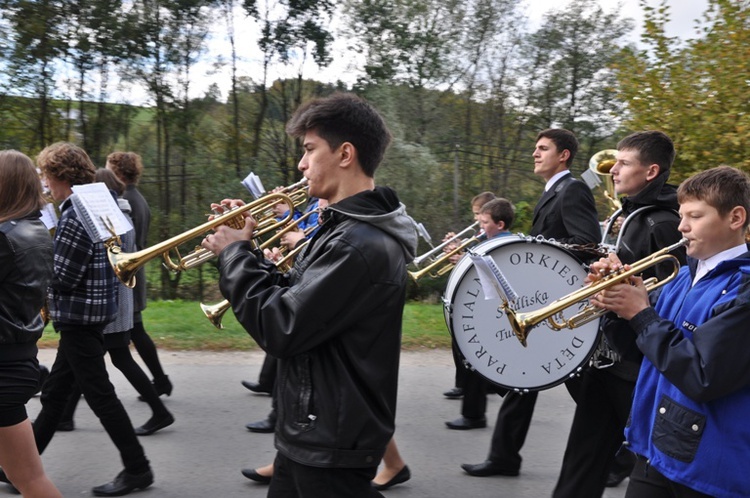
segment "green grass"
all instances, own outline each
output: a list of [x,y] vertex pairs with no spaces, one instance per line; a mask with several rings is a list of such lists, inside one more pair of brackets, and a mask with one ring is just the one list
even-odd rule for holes
[[[170,350],[240,351],[257,348],[256,343],[238,323],[230,310],[223,316],[222,323],[225,328],[221,330],[216,329],[204,315],[196,301],[150,301],[147,308],[143,313],[146,329],[159,348]],[[437,304],[408,303],[404,311],[402,348],[410,350],[442,348],[450,348],[450,337],[444,319],[442,306]],[[58,336],[49,325],[39,343],[39,347],[56,347]]]

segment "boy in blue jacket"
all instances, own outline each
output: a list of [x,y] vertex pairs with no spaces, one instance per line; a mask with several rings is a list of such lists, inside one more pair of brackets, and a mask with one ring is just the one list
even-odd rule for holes
[[[678,193],[681,219],[679,230],[688,241],[688,265],[680,269],[676,278],[650,297],[656,302],[652,308],[642,280],[638,278],[606,289],[591,299],[592,304],[613,312],[629,321],[644,357],[635,390],[630,422],[626,430],[626,438],[637,459],[625,498],[682,497],[733,497],[748,496],[750,481],[747,465],[750,454],[750,427],[747,417],[750,412],[750,335],[746,332],[750,317],[750,256],[745,240],[750,204],[750,178],[738,169],[721,166],[694,175],[679,186]],[[612,255],[592,265],[590,280],[598,280],[601,270],[619,266],[618,258]]]

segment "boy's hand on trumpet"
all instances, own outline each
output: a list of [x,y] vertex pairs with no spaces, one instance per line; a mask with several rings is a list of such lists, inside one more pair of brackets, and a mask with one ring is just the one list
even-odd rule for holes
[[[589,299],[590,303],[599,308],[614,312],[623,319],[630,320],[637,314],[650,306],[648,294],[642,278],[633,276],[626,281],[606,287]],[[598,261],[591,264],[589,273],[584,281],[590,285],[605,279],[620,270],[630,270],[630,265],[623,265],[619,259],[614,253],[610,253],[607,258],[602,258]]]
[[[235,229],[225,225],[221,225],[215,228],[214,233],[207,235],[201,243],[201,246],[217,255],[227,246],[238,241],[247,241],[252,240],[254,230],[258,223],[247,210],[242,215],[245,221],[244,227],[240,229]],[[220,204],[211,204],[211,207],[214,212],[222,214],[227,211],[245,204],[241,199],[223,199]],[[212,215],[208,219],[214,219],[216,215]]]

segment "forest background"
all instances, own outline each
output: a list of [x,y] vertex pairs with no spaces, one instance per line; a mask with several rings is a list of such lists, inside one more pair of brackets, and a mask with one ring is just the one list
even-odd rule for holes
[[[375,181],[395,188],[413,218],[426,227],[436,245],[444,233],[471,225],[470,198],[487,189],[511,200],[518,210],[514,231],[526,232],[543,182],[533,175],[531,156],[537,131],[560,126],[575,131],[582,145],[572,170],[578,176],[587,170],[590,157],[634,130],[661,129],[674,139],[678,153],[671,179],[675,184],[695,172],[724,163],[750,171],[750,158],[746,152],[750,136],[750,0],[710,0],[690,39],[667,36],[670,9],[664,0],[655,7],[642,0],[643,22],[639,44],[626,41],[635,25],[619,7],[607,13],[593,0],[573,0],[566,8],[547,12],[538,28],[528,30],[519,0],[241,0],[0,0],[0,149],[14,148],[34,157],[44,146],[62,139],[80,144],[100,167],[112,150],[131,150],[142,155],[146,169],[139,186],[153,210],[149,243],[159,242],[203,223],[210,203],[229,197],[249,197],[239,181],[252,171],[270,188],[298,181],[299,144],[285,135],[284,124],[298,105],[309,98],[341,90],[356,92],[371,101],[385,116],[395,138]],[[217,271],[210,264],[176,275],[149,262],[150,297],[209,301],[220,298],[216,292]],[[305,73],[306,60],[324,68],[332,63],[332,43],[344,37],[360,62],[337,82],[318,82]],[[236,46],[236,33],[251,25],[260,29],[257,44],[263,57],[252,77],[237,77],[238,54],[247,48]],[[208,59],[230,70],[230,82],[215,83],[199,98],[190,98],[197,63]],[[409,291],[413,299],[434,299],[444,288],[445,280],[424,278]],[[209,26],[223,25],[231,53],[207,54]],[[137,87],[149,104],[126,103],[121,97]],[[597,186],[600,220],[611,210]],[[274,77],[280,70],[294,77]],[[219,87],[230,88],[223,99]],[[430,249],[423,240],[419,252]]]

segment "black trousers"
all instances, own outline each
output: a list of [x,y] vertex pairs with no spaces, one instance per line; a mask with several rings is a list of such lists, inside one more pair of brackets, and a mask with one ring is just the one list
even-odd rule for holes
[[158,381],[166,376],[160,362],[156,346],[146,331],[142,321],[135,319],[134,326],[130,331],[131,340],[141,358],[150,372],[154,380]]
[[[498,464],[505,470],[512,471],[520,471],[522,459],[520,452],[526,438],[533,414],[538,395],[537,390],[522,395],[512,391],[506,394],[500,407],[496,423],[493,432],[488,460]],[[580,383],[580,377],[575,377],[565,382],[566,387],[575,401],[576,401]]]
[[258,377],[258,383],[262,389],[266,390],[269,392],[273,393],[277,374],[277,359],[270,355],[266,354]]
[[645,457],[637,456],[636,464],[631,475],[625,498],[711,498],[710,495],[704,494],[670,480],[648,464]]
[[[164,404],[155,390],[154,386],[140,366],[133,357],[128,344],[130,342],[125,340],[125,345],[119,346],[112,346],[108,344],[104,349],[109,353],[111,361],[116,368],[122,372],[125,377],[136,390],[151,409],[154,417],[164,417],[169,413]],[[81,395],[81,391],[77,384],[72,389],[71,396],[62,417],[62,421],[72,421],[74,416],[75,411]],[[108,337],[117,334],[124,334],[122,331],[105,335],[105,343]]]
[[635,382],[626,380],[613,374],[606,369],[589,368],[582,373],[575,414],[568,440],[558,481],[553,494],[553,498],[600,498],[604,492],[606,481],[617,452],[624,440],[624,429],[630,413]]
[[282,455],[277,453],[274,463],[274,472],[267,496],[269,498],[380,498],[384,496],[372,487],[371,481],[376,474],[377,466],[365,468],[327,468],[311,467],[297,463]]
[[41,398],[42,408],[33,425],[37,447],[40,455],[52,439],[70,396],[74,383],[79,386],[88,404],[99,419],[112,441],[118,449],[125,469],[131,473],[142,473],[149,469],[149,463],[135,433],[129,416],[118,398],[108,376],[104,359],[104,350],[102,334],[102,326],[79,326],[74,330],[62,329],[56,358],[42,391]]
[[490,383],[475,371],[466,369],[463,384],[463,395],[461,413],[463,417],[471,419],[478,419],[486,416],[487,394],[490,390]]
[[460,388],[464,387],[465,380],[468,375],[470,371],[463,363],[464,359],[459,349],[457,344],[453,338],[452,343],[452,354],[456,371],[455,372],[455,377],[454,386]]

